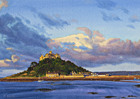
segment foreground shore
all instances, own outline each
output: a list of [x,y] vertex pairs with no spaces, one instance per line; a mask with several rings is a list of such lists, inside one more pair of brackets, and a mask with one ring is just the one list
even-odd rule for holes
[[[140,77],[140,75],[128,76],[120,75],[118,76],[99,76],[101,77],[97,76],[93,76],[81,77],[77,78],[79,77],[64,78],[62,77],[40,77],[40,80],[49,81],[55,81],[70,80],[87,80],[102,81],[117,81],[130,80],[134,80],[134,78],[139,79]],[[38,77],[16,77],[14,78],[10,77],[6,77],[1,79],[0,80],[0,81],[7,82],[27,82],[38,81],[39,80]]]

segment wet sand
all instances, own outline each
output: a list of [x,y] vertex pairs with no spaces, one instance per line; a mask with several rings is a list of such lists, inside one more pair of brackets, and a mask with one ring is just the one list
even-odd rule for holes
[[[78,78],[78,77],[65,78],[61,77],[40,77],[40,80],[49,81],[57,81],[72,80],[86,80],[101,81],[116,81],[127,82],[131,82],[140,83],[140,81],[128,81],[130,80],[134,80],[132,79],[136,78],[140,77],[140,76],[135,77],[137,76],[126,76],[122,75],[120,76],[104,76],[100,77],[102,76],[98,77],[100,76],[95,76],[81,77]],[[19,77],[13,78],[9,77],[5,77],[5,78],[0,79],[0,81],[9,82],[27,82],[38,81],[39,80],[38,77]]]

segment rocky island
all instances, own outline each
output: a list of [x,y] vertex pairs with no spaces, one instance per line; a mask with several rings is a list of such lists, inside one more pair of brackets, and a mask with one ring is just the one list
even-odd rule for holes
[[40,79],[41,80],[47,81],[50,80],[83,80],[103,80],[112,81],[129,80],[133,80],[135,78],[140,78],[140,76],[128,75],[114,75],[104,74],[98,75],[100,74],[93,73],[83,68],[76,65],[70,61],[66,61],[61,59],[60,55],[56,53],[57,54],[53,54],[51,50],[50,52],[44,55],[45,56],[41,55],[39,59],[40,60],[39,63],[35,62],[31,62],[31,63],[27,70],[24,71],[16,74],[14,74],[10,76],[0,79],[0,81],[36,81]]

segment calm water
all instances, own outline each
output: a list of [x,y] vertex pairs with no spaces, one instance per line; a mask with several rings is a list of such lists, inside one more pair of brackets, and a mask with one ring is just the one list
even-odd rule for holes
[[[41,82],[0,82],[0,99],[26,99],[24,98],[29,99],[109,99],[104,97],[109,96],[116,96],[112,98],[110,99],[140,99],[140,88],[138,88],[134,85],[136,85],[139,83],[122,82],[104,81],[60,81],[56,82],[52,81],[45,81]],[[99,94],[88,94],[88,92],[95,92]],[[49,90],[36,90],[39,89],[43,89],[41,88],[46,88]],[[126,98],[121,98],[124,97]],[[51,90],[52,89],[54,90]],[[44,92],[45,91],[47,92]],[[129,96],[131,97],[128,97]],[[137,97],[134,97],[135,96]]]

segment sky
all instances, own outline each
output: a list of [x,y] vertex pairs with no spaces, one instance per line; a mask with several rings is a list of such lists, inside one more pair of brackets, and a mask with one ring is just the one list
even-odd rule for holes
[[63,60],[69,60],[75,63],[76,65],[81,66],[93,72],[110,71],[140,71],[140,40],[139,36],[140,26],[140,6],[139,8],[140,1],[138,0],[80,0],[0,0],[0,77],[8,76],[22,71],[27,69],[33,61],[39,62],[39,58],[43,53],[43,55],[51,51],[59,54]]

